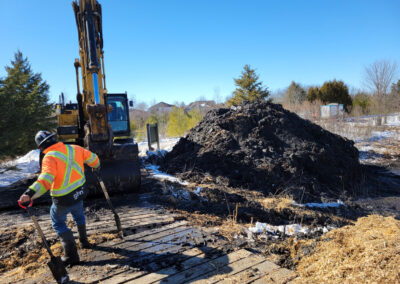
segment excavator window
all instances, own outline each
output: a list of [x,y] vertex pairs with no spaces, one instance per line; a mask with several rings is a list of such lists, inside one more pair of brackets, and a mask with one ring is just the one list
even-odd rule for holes
[[126,96],[120,95],[122,96],[114,95],[108,95],[106,100],[108,105],[112,106],[112,111],[108,115],[108,122],[111,124],[114,135],[125,135],[130,132],[129,123],[129,116],[128,118],[129,113]]

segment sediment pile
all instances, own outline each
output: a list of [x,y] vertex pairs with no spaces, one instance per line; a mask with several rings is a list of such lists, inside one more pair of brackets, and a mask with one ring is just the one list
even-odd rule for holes
[[164,171],[177,175],[182,178],[199,183],[215,183],[225,186],[245,188],[260,191],[266,194],[278,194],[291,195],[297,202],[324,201],[355,195],[360,174],[360,166],[358,158],[358,151],[354,146],[354,142],[329,132],[307,120],[301,118],[295,114],[284,109],[279,105],[263,101],[245,103],[236,107],[215,109],[207,113],[201,122],[176,144],[172,151],[167,154],[162,167]]

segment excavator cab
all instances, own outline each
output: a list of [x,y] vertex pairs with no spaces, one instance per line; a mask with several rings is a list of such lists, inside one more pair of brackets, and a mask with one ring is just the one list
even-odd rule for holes
[[130,136],[129,112],[128,102],[126,94],[106,94],[106,104],[113,109],[107,115],[108,122],[111,126],[113,131],[114,136],[120,137],[121,136]]

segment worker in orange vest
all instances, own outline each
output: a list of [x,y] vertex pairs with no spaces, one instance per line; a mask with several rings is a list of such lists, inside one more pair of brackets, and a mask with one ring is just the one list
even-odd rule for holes
[[64,255],[62,259],[65,265],[73,265],[79,263],[79,257],[73,235],[66,225],[66,216],[70,212],[78,228],[79,236],[81,247],[86,248],[90,247],[87,237],[86,230],[86,224],[83,204],[83,200],[87,193],[84,186],[85,182],[84,163],[96,170],[100,169],[100,162],[98,156],[94,153],[82,147],[75,145],[65,144],[61,142],[57,142],[55,135],[48,131],[39,131],[35,137],[35,141],[38,147],[44,155],[42,162],[41,172],[37,180],[21,196],[19,200],[22,203],[27,203],[41,196],[49,190],[52,198],[52,204],[50,210],[50,215],[53,228],[60,238],[64,251]]

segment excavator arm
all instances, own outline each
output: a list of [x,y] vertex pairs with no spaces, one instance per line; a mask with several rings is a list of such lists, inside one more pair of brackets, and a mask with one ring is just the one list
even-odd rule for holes
[[[108,187],[113,191],[137,190],[140,185],[140,163],[138,157],[138,146],[131,137],[127,93],[111,94],[107,93],[104,66],[103,38],[102,23],[102,9],[97,0],[77,0],[72,3],[78,33],[79,51],[79,59],[75,59],[74,64],[75,68],[77,92],[77,103],[65,104],[63,93],[57,107],[58,117],[58,125],[57,132],[59,140],[69,143],[74,143],[85,147],[98,154],[102,164],[102,176]],[[97,185],[96,180],[88,174],[87,179],[90,186],[90,181]]]
[[[75,16],[78,33],[79,50],[80,60],[76,59],[74,65],[76,69],[78,102],[81,101],[81,106],[83,113],[83,119],[82,123],[85,123],[84,135],[85,137],[85,145],[92,150],[96,147],[103,151],[107,150],[104,144],[107,140],[110,144],[112,140],[112,134],[107,123],[107,114],[108,110],[105,100],[107,93],[105,86],[104,57],[103,45],[101,5],[95,0],[79,0],[79,5],[76,1],[72,3]],[[79,66],[81,69],[82,85],[83,91],[80,93],[79,82]],[[108,144],[108,148],[112,146]]]

